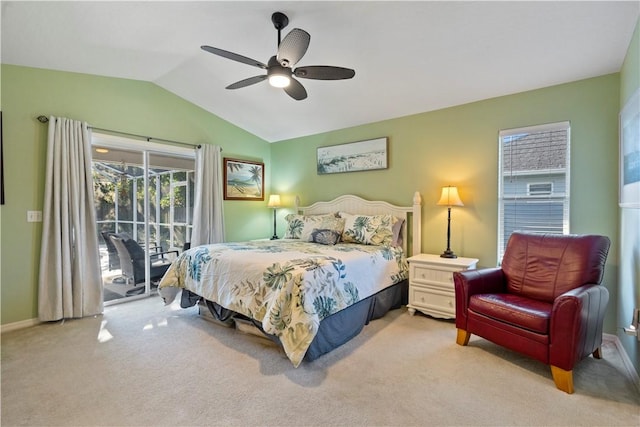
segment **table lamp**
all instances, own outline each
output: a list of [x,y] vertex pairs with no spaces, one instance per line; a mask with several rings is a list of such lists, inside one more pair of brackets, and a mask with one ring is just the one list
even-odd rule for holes
[[273,209],[273,235],[270,240],[274,240],[278,238],[276,230],[276,212],[277,208],[281,206],[280,196],[276,194],[272,194],[269,198],[268,203],[268,207]]
[[439,256],[445,258],[457,258],[457,256],[450,248],[450,234],[451,212],[451,206],[464,206],[462,202],[459,197],[457,187],[453,186],[446,186],[442,188],[441,198],[436,204],[442,206],[448,206],[448,216],[447,239],[447,249]]

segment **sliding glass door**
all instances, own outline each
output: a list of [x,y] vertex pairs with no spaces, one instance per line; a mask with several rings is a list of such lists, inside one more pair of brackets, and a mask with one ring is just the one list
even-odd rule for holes
[[189,240],[192,227],[195,156],[193,150],[118,138],[94,135],[93,148],[93,171],[95,202],[104,288],[105,305],[152,294],[158,281]]

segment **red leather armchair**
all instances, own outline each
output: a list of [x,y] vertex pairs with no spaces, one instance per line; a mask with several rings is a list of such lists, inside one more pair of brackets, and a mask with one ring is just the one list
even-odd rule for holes
[[474,334],[515,351],[529,356],[549,365],[557,388],[571,394],[574,390],[572,371],[575,364],[590,354],[601,359],[602,328],[605,311],[609,296],[607,289],[600,285],[610,244],[609,237],[593,235],[549,235],[513,233],[508,241],[501,267],[454,273],[456,308],[457,343],[463,346],[468,344],[470,336]]

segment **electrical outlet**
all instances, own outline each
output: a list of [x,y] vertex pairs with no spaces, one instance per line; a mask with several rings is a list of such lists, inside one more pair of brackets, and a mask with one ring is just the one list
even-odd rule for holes
[[27,222],[42,222],[42,211],[27,211]]

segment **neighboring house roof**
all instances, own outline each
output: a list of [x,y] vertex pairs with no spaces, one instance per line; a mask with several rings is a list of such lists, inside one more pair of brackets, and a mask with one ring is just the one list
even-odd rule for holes
[[518,172],[519,171],[542,171],[564,169],[566,163],[567,145],[566,141],[567,137],[566,131],[552,131],[515,135],[503,138],[504,144],[503,150],[504,166],[504,171]]

